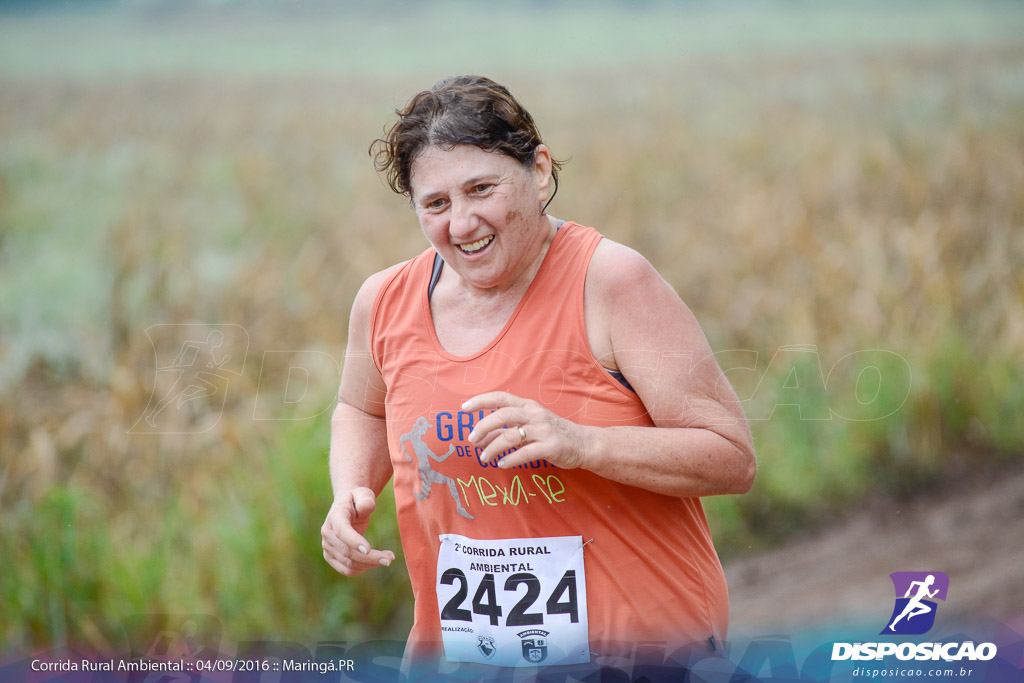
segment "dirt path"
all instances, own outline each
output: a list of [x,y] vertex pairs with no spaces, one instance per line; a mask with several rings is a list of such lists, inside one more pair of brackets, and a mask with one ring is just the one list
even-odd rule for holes
[[731,562],[726,568],[731,600],[730,630],[751,635],[792,632],[829,623],[862,620],[883,622],[893,607],[893,587],[888,575],[894,571],[942,571],[950,576],[949,594],[940,614],[945,618],[966,619],[987,614],[1024,633],[1024,466],[981,481],[949,488],[941,493],[903,505],[887,502],[809,539],[799,540],[773,551]]

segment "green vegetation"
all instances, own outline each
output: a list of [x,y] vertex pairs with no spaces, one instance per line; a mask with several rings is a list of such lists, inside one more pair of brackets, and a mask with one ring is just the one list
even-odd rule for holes
[[[761,469],[751,494],[706,501],[718,545],[725,559],[818,525],[872,496],[912,496],[944,480],[1021,461],[1024,440],[1024,125],[1024,8],[1005,3],[767,3],[688,6],[560,5],[544,13],[516,6],[476,14],[457,2],[429,11],[385,2],[379,15],[206,8],[178,15],[138,12],[0,16],[0,559],[0,649],[39,649],[65,643],[100,649],[123,646],[124,625],[138,615],[207,614],[222,622],[227,640],[277,638],[293,642],[405,637],[412,601],[401,564],[348,580],[322,562],[318,531],[331,499],[326,467],[329,416],[354,291],[368,274],[417,253],[425,245],[412,212],[376,178],[365,149],[404,98],[444,74],[480,70],[508,83],[533,111],[557,156],[570,157],[552,213],[586,223],[647,254],[697,314],[751,418]],[[219,399],[162,415],[158,434],[140,422],[152,400],[170,389],[164,368],[182,346],[173,324],[232,326],[247,335],[228,344],[238,364]],[[371,533],[376,544],[400,551],[392,503],[385,492]]]

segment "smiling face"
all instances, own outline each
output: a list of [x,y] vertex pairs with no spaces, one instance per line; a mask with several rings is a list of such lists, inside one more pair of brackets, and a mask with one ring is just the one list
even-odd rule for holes
[[550,154],[543,145],[538,146],[533,165],[526,167],[507,155],[488,152],[472,145],[457,145],[452,150],[430,145],[412,163],[411,183],[413,204],[424,233],[443,259],[470,287],[485,290],[502,290],[511,288],[536,270],[531,268],[544,252],[544,247],[551,236],[551,224],[540,208],[548,197],[551,175]]

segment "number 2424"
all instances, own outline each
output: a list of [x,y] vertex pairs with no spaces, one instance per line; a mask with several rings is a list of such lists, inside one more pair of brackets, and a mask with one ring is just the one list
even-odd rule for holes
[[[495,578],[492,573],[484,574],[471,602],[472,612],[462,607],[469,593],[469,582],[463,571],[457,568],[450,568],[443,572],[439,583],[447,585],[459,584],[457,592],[445,605],[441,612],[440,619],[471,622],[473,613],[489,617],[491,625],[497,626],[504,611],[498,601]],[[516,593],[520,585],[527,586],[526,592],[509,612],[506,622],[507,626],[539,625],[544,623],[544,612],[528,612],[540,596],[541,582],[537,577],[528,573],[516,573],[508,577],[504,584],[504,591]],[[576,575],[575,570],[567,570],[546,600],[545,613],[549,615],[568,614],[572,623],[579,622]]]

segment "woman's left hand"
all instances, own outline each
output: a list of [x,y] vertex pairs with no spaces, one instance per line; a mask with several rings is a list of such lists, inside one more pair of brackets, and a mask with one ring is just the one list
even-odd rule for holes
[[532,461],[545,460],[553,465],[566,469],[582,467],[585,458],[588,435],[587,428],[560,417],[533,400],[521,398],[506,392],[490,392],[473,397],[462,404],[462,410],[470,412],[494,410],[475,425],[469,437],[470,442],[482,449],[479,460],[486,465],[505,451],[516,449],[498,461],[498,468],[512,468]]

